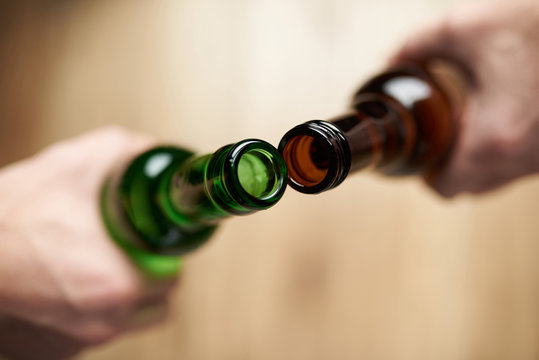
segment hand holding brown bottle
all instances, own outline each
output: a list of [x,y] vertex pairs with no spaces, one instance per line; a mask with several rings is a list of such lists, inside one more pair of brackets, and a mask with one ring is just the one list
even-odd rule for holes
[[458,8],[443,19],[411,37],[394,57],[393,62],[410,61],[423,61],[435,58],[445,59],[461,67],[468,76],[470,90],[467,95],[467,105],[460,118],[460,133],[451,157],[442,171],[430,182],[434,189],[445,196],[450,197],[462,192],[480,193],[496,188],[517,178],[539,172],[539,3],[534,0],[522,0],[517,2],[497,1],[481,1]]

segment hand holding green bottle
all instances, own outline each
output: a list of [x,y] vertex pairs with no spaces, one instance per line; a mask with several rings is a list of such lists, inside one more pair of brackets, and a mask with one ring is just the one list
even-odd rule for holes
[[52,146],[33,157],[3,169],[0,173],[1,218],[0,233],[0,252],[2,256],[0,267],[0,353],[19,357],[26,347],[33,354],[41,353],[40,359],[57,358],[74,353],[90,345],[104,342],[127,330],[145,326],[160,320],[168,310],[167,298],[176,281],[174,275],[165,280],[148,279],[110,238],[103,225],[97,200],[105,178],[118,166],[153,145],[150,138],[115,127],[108,127]]
[[277,150],[264,140],[249,139],[222,147],[212,154],[197,156],[182,148],[167,146],[156,147],[137,156],[126,168],[122,168],[109,178],[102,191],[101,204],[103,219],[111,236],[146,274],[153,277],[164,277],[173,276],[180,270],[179,256],[197,248],[210,238],[220,220],[232,215],[244,215],[269,208],[278,202],[284,193],[287,181],[286,164]]

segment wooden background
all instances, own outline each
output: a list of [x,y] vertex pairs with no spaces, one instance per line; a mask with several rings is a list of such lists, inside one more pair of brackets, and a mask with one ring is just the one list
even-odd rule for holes
[[[134,359],[240,360],[307,359],[429,360],[538,359],[539,349],[539,177],[530,177],[489,195],[442,201],[416,179],[388,179],[368,172],[351,177],[340,187],[317,197],[298,194],[290,188],[280,204],[267,212],[228,221],[206,247],[187,258],[182,285],[174,295],[172,316],[167,323],[145,332],[131,335],[81,356],[84,360]],[[139,0],[51,1],[3,2],[0,17],[0,140],[3,164],[28,155],[50,143],[107,123],[118,123],[203,152],[211,152],[222,145],[249,137],[259,137],[276,144],[283,133],[298,122],[335,115],[345,109],[352,91],[371,74],[383,67],[385,60],[410,31],[446,12],[455,2],[450,0]]]

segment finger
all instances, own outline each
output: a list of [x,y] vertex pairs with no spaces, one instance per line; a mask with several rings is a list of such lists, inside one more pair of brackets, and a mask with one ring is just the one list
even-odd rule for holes
[[453,58],[460,59],[465,55],[455,39],[455,36],[448,26],[446,20],[430,24],[421,29],[407,39],[393,58],[403,60],[425,60],[434,57],[448,58],[453,59]]
[[[69,139],[58,142],[44,149],[41,153],[41,157],[48,157],[54,161],[61,157],[63,163],[72,165],[75,164],[83,164],[88,168],[93,166],[98,169],[106,169],[118,166],[134,155],[146,150],[155,144],[155,139],[145,134],[135,132],[116,126],[111,125],[97,129]],[[101,177],[101,171],[88,171],[87,174],[95,174]]]
[[155,143],[155,140],[148,134],[127,129],[117,125],[107,125],[90,131],[69,139],[64,140],[58,143],[58,144],[75,146],[82,150],[95,151],[96,146],[103,146],[106,148],[117,146],[128,149],[133,148],[137,150],[146,148]]
[[160,299],[154,302],[147,302],[141,305],[132,315],[126,325],[125,329],[130,331],[137,330],[149,327],[160,323],[167,319],[170,312],[170,308],[168,300]]
[[28,322],[12,317],[2,316],[0,319],[0,354],[9,358],[22,360],[29,359],[57,360],[72,357],[84,349],[85,345],[83,342],[53,330],[32,324]]
[[174,278],[163,280],[158,281],[160,282],[150,284],[145,291],[143,295],[137,304],[139,305],[154,302],[160,299],[165,299],[169,297],[171,293],[178,285],[182,277],[180,276]]
[[468,45],[469,41],[465,38],[450,25],[447,19],[442,21],[429,25],[408,38],[403,45],[389,60],[389,66],[393,66],[399,63],[406,62],[427,63],[434,59],[443,60],[459,68],[465,77],[471,82],[475,79],[474,70],[474,62],[476,57],[474,49]]
[[143,294],[134,304],[124,306],[120,309],[113,309],[104,311],[98,314],[94,314],[87,322],[85,328],[98,329],[92,332],[105,334],[107,336],[113,336],[118,333],[144,328],[153,325],[162,321],[166,318],[169,312],[169,300],[171,292],[177,284],[177,279],[175,278],[152,284],[144,290]]
[[126,330],[135,330],[153,325],[161,322],[166,319],[170,311],[169,303],[169,299],[172,291],[176,286],[180,278],[176,278],[166,282],[162,282],[153,286],[147,291],[142,299],[138,301],[135,309],[127,324]]
[[473,137],[474,132],[470,128],[471,124],[470,119],[475,119],[477,111],[476,101],[472,101],[464,110],[459,121],[460,126],[459,131],[460,135],[453,146],[451,152],[442,165],[433,172],[426,174],[424,178],[428,185],[441,195],[447,198],[455,197],[458,193],[468,191],[478,187],[478,183],[485,174],[481,173],[481,165],[485,165],[484,160],[478,157],[476,147],[477,143]]
[[127,306],[121,310],[81,315],[76,320],[66,321],[54,324],[54,330],[61,334],[78,342],[87,346],[100,345],[113,339],[123,333],[130,331],[142,329],[161,322],[166,319],[169,312],[169,308],[168,299],[161,298],[154,301],[141,302],[135,306]]
[[468,191],[472,187],[477,187],[471,184],[473,180],[468,176],[466,171],[458,170],[453,166],[446,166],[442,171],[433,176],[431,173],[429,177],[424,178],[427,184],[440,195],[446,198],[451,198],[462,192]]

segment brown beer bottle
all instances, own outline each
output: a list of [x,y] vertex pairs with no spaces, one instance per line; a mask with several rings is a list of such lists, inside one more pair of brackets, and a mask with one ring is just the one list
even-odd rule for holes
[[290,186],[303,193],[315,194],[336,187],[351,173],[369,167],[374,168],[388,175],[427,174],[435,172],[450,152],[456,133],[456,113],[461,106],[455,90],[438,71],[424,65],[410,63],[397,66],[373,78],[362,86],[353,97],[352,109],[349,113],[326,121],[314,120],[298,125],[286,133],[278,145],[287,165]]

